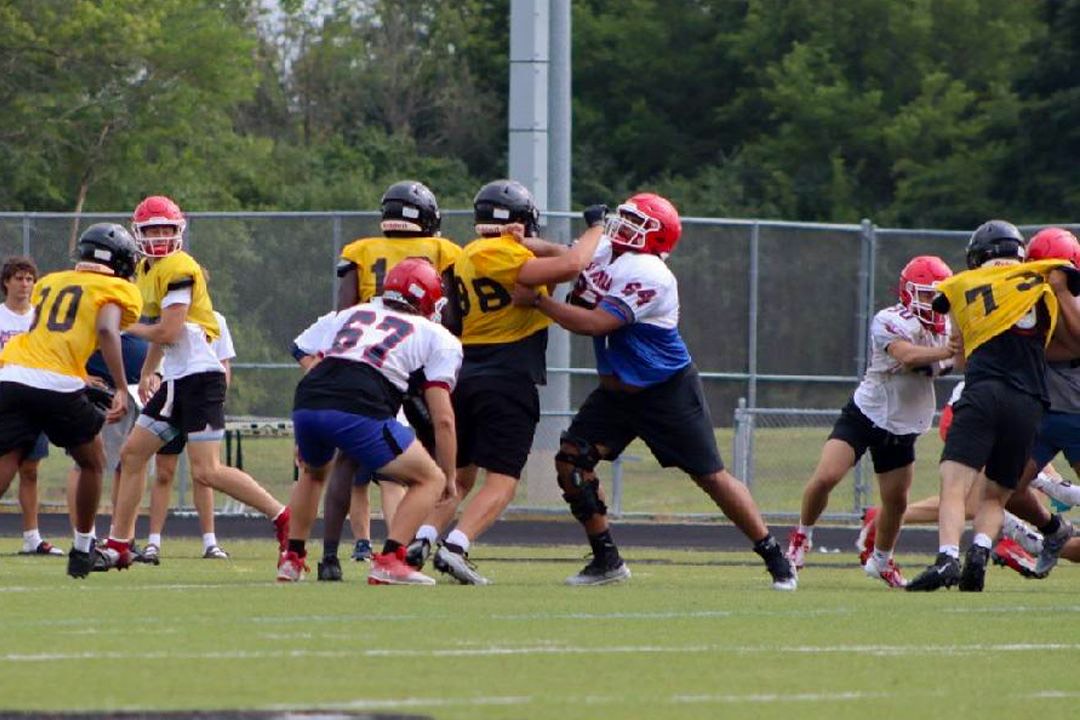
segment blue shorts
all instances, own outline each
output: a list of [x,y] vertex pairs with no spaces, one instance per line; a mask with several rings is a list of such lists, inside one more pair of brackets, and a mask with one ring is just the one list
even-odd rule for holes
[[1036,466],[1040,469],[1053,459],[1059,452],[1063,452],[1070,465],[1074,465],[1080,462],[1080,414],[1048,411],[1044,415],[1038,429],[1031,457]]
[[49,441],[46,435],[42,432],[38,437],[32,449],[24,456],[23,461],[40,461],[48,456]]
[[358,475],[371,473],[389,463],[410,446],[415,439],[414,432],[393,418],[377,419],[336,410],[310,410],[302,409],[293,411],[292,415],[295,438],[300,457],[305,463],[313,467],[323,466],[332,460],[335,449],[339,449],[360,465]]

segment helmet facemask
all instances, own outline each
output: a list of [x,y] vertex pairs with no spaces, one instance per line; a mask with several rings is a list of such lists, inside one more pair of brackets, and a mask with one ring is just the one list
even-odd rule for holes
[[946,315],[935,311],[932,306],[933,299],[938,293],[937,287],[939,283],[922,284],[911,281],[905,281],[902,287],[901,298],[904,305],[926,328],[936,334],[941,334],[945,331]]
[[623,204],[618,206],[617,212],[607,215],[604,226],[604,233],[613,244],[624,249],[639,251],[645,250],[647,237],[650,232],[659,232],[662,228],[660,221],[642,212],[634,204]]
[[[148,257],[160,258],[170,255],[182,249],[183,243],[183,234],[186,223],[183,219],[179,220],[163,218],[152,218],[144,222],[132,222],[132,233],[141,254]],[[171,234],[162,234],[152,233],[148,235],[145,231],[161,227],[171,227],[175,231]]]

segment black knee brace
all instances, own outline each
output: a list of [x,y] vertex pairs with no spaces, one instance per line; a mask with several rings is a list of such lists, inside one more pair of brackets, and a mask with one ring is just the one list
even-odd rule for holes
[[563,492],[563,498],[569,504],[572,515],[581,522],[585,522],[595,515],[606,515],[607,508],[599,494],[599,483],[593,470],[601,458],[595,446],[590,443],[563,433],[560,438],[561,444],[572,446],[576,452],[568,452],[562,449],[556,454],[556,462],[572,465],[569,475],[558,472],[558,481]]

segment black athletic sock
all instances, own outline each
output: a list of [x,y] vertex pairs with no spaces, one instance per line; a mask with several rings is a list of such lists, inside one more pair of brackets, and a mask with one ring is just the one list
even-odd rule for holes
[[384,544],[383,549],[383,554],[392,554],[396,553],[397,549],[403,547],[401,543],[390,539],[387,539]]
[[339,541],[335,540],[323,540],[323,558],[337,557],[339,546]]
[[764,559],[768,559],[769,557],[782,553],[779,544],[771,534],[767,534],[765,537],[755,542],[753,548],[754,552]]
[[1058,531],[1061,526],[1061,516],[1058,513],[1052,514],[1051,518],[1045,525],[1038,528],[1039,531],[1044,537],[1052,534]]
[[596,559],[604,562],[609,565],[616,565],[622,561],[617,547],[614,542],[610,530],[606,530],[598,534],[588,536],[588,540]]
[[298,556],[302,557],[306,556],[305,541],[303,540],[298,540],[288,539],[288,551],[296,553]]

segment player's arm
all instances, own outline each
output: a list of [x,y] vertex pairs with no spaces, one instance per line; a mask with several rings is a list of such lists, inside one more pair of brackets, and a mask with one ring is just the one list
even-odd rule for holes
[[571,248],[559,256],[534,258],[526,261],[520,269],[516,279],[518,283],[529,286],[544,285],[572,280],[586,268],[592,260],[603,233],[602,224],[588,228]]
[[117,391],[113,395],[112,404],[106,415],[107,422],[115,422],[123,417],[127,410],[127,399],[124,390],[127,386],[120,337],[120,326],[123,310],[118,304],[106,303],[99,309],[96,320],[96,332],[98,344]]
[[[589,309],[557,301],[547,295],[533,293],[531,301],[524,303],[532,306],[567,330],[576,334],[591,336],[605,336],[634,321],[630,311],[612,304],[604,303],[594,308]],[[516,299],[521,296],[522,287],[518,286],[514,289],[515,304],[523,304]]]
[[457,449],[455,419],[448,386],[440,383],[429,383],[424,390],[424,397],[433,426],[435,441],[435,461],[446,476],[447,480],[444,496],[451,497],[456,496],[456,486],[455,482]]
[[939,363],[949,362],[953,359],[954,351],[951,344],[939,347],[927,347],[918,345],[902,339],[896,339],[889,343],[885,351],[896,360],[904,365],[906,369],[911,370],[929,366],[934,363]]
[[162,309],[159,321],[153,324],[146,324],[140,323],[133,325],[128,329],[129,333],[153,343],[161,345],[167,345],[175,342],[181,337],[187,317],[189,305],[185,303],[176,303]]
[[359,286],[357,265],[353,262],[342,259],[338,264],[336,272],[339,283],[336,302],[336,311],[351,307],[359,302]]

